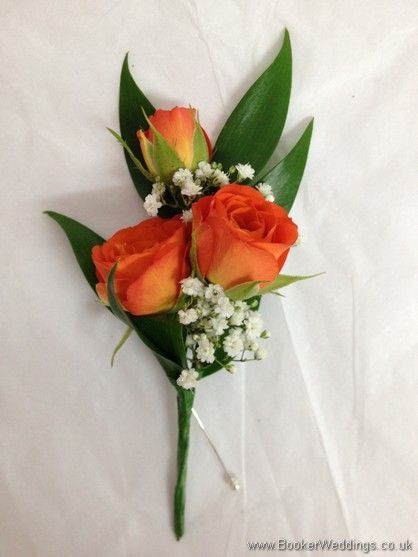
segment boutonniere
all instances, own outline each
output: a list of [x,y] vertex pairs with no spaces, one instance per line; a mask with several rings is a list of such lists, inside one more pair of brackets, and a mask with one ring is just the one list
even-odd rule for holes
[[136,84],[130,72],[127,55],[121,71],[119,107],[120,133],[110,130],[123,147],[130,175],[149,218],[133,226],[121,229],[106,240],[85,226],[68,217],[51,211],[46,212],[64,229],[85,278],[106,309],[126,324],[126,331],[112,355],[113,359],[132,331],[153,352],[172,386],[178,402],[178,430],[177,481],[174,493],[174,529],[178,540],[184,532],[186,476],[190,426],[195,393],[200,381],[221,370],[234,374],[242,362],[262,360],[267,354],[263,344],[270,334],[264,327],[260,307],[262,297],[279,293],[283,287],[311,277],[286,275],[281,272],[290,251],[298,242],[298,228],[289,215],[303,175],[312,133],[313,121],[309,123],[297,142],[287,155],[274,165],[267,166],[283,132],[290,97],[292,60],[289,35],[286,30],[281,49],[272,63],[248,90],[231,113],[214,144],[206,132],[196,109],[191,107],[175,107],[169,110],[156,109]]

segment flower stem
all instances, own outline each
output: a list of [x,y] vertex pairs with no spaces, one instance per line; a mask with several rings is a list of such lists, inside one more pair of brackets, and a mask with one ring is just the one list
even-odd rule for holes
[[174,496],[174,529],[178,541],[184,535],[185,512],[185,495],[186,487],[187,465],[189,443],[190,425],[190,421],[194,398],[194,391],[177,388],[178,419],[178,436],[177,459],[177,481]]

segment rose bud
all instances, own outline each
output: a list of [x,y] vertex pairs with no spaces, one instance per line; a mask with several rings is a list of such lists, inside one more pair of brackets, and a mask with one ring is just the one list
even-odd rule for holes
[[210,281],[221,285],[226,289],[251,281],[262,281],[261,287],[266,286],[276,278],[285,261],[290,248],[295,242],[298,236],[297,226],[293,222],[282,207],[265,200],[262,194],[252,187],[238,184],[232,184],[222,188],[213,196],[204,197],[193,204],[193,224],[197,263],[202,276]]
[[133,315],[145,315],[169,311],[175,304],[180,292],[180,280],[190,275],[189,256],[189,237],[188,226],[177,216],[171,219],[165,219],[158,217],[148,219],[135,226],[123,229],[117,232],[104,244],[95,246],[92,251],[92,258],[95,265],[98,282],[96,289],[101,300],[108,305],[106,282],[109,274],[115,263],[118,262],[114,281],[116,295],[124,308]]
[[162,181],[171,179],[173,173],[180,168],[186,168],[194,170],[199,162],[209,160],[211,155],[211,145],[207,135],[201,126],[197,118],[196,110],[192,108],[176,107],[170,110],[157,110],[148,120],[150,126],[147,131],[139,130],[137,134],[146,167],[153,177],[158,176]]

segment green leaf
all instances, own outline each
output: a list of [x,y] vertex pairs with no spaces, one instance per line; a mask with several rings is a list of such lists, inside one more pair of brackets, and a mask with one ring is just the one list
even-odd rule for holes
[[283,207],[289,212],[297,195],[298,189],[302,179],[306,163],[313,129],[313,120],[311,120],[299,140],[290,152],[272,169],[256,181],[258,182],[265,182],[271,185],[275,198],[275,203]]
[[305,280],[324,274],[325,273],[317,273],[317,274],[306,276],[279,275],[271,284],[260,290],[260,294],[266,294],[287,286],[293,283],[298,281]]
[[51,211],[44,212],[59,224],[65,233],[70,243],[80,267],[91,288],[96,292],[96,283],[98,282],[95,267],[92,258],[92,248],[96,245],[103,244],[105,240],[93,231],[75,220],[61,214]]
[[183,163],[169,144],[159,132],[153,127],[154,147],[153,154],[154,152],[154,159],[156,167],[162,180],[170,180],[173,174],[180,168],[184,166]]
[[147,180],[152,181],[153,177],[145,168],[142,164],[140,160],[136,157],[128,145],[118,133],[110,128],[107,128],[108,130],[121,145],[125,149],[131,160],[144,176]]
[[[146,129],[148,125],[141,108],[148,115],[152,115],[156,110],[136,84],[129,70],[128,58],[128,54],[126,54],[122,68],[120,82],[119,105],[120,134],[124,139],[136,158],[140,158],[140,147],[136,132],[140,129]],[[144,199],[151,191],[151,184],[141,173],[136,166],[127,152],[125,152],[125,157],[132,180],[139,195]]]
[[223,164],[225,169],[238,163],[249,163],[253,166],[257,173],[261,171],[271,156],[281,136],[285,122],[290,98],[292,66],[291,46],[288,32],[286,29],[281,49],[273,62],[247,91],[229,117],[218,138],[215,147],[214,160]]
[[117,298],[114,286],[114,277],[117,265],[116,262],[108,276],[107,285],[107,289],[110,306],[114,314],[129,326],[133,328],[141,340],[151,349],[166,373],[173,385],[183,369],[187,367],[186,352],[184,341],[185,335],[185,331],[176,318],[176,314],[164,314],[149,316],[134,316],[125,311]]
[[118,298],[115,291],[114,282],[114,276],[116,271],[117,265],[117,261],[113,266],[108,276],[106,286],[108,297],[110,307],[114,315],[117,317],[128,326],[134,328],[129,316],[125,311]]
[[114,362],[116,355],[118,352],[123,346],[128,339],[132,331],[133,330],[131,326],[128,326],[123,335],[117,344],[112,354],[111,361],[111,367],[113,367]]
[[185,369],[187,365],[185,343],[185,327],[180,324],[176,313],[166,313],[148,316],[131,316],[131,319],[134,324],[154,347],[155,346],[159,354],[181,366],[181,369]]
[[196,116],[195,121],[196,126],[193,137],[193,156],[192,169],[196,168],[199,162],[203,161],[207,161],[209,159],[209,155],[207,143],[202,128]]
[[252,282],[247,282],[231,288],[225,291],[225,293],[230,299],[235,301],[248,299],[258,294],[259,290],[259,283],[256,281],[250,281]]
[[273,282],[264,288],[260,288],[261,281],[250,281],[229,289],[225,292],[228,297],[233,300],[247,300],[247,302],[251,299],[256,299],[260,296],[265,294],[272,293],[276,290],[301,280],[306,280],[320,275],[324,273],[319,273],[308,276],[301,276],[279,275],[276,278]]

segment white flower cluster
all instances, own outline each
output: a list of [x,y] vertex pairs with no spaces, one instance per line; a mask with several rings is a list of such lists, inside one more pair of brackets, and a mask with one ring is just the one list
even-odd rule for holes
[[234,373],[237,369],[231,361],[259,360],[266,357],[266,352],[259,344],[260,339],[264,339],[270,336],[269,332],[264,329],[263,322],[259,313],[252,310],[248,303],[244,301],[233,301],[228,298],[220,285],[212,284],[206,285],[195,277],[189,277],[181,281],[182,292],[185,296],[185,303],[182,309],[178,311],[179,322],[187,327],[186,343],[188,350],[188,357],[190,364],[190,370],[184,370],[177,383],[185,388],[194,388],[185,386],[190,384],[189,377],[191,372],[198,373],[194,369],[216,362],[221,363],[229,372]]
[[255,172],[254,168],[251,165],[247,163],[248,164],[239,164],[235,165],[235,169],[236,169],[238,175],[237,177],[238,181],[241,181],[249,179],[251,180],[254,178]]
[[210,163],[202,161],[198,165],[195,171],[184,168],[178,169],[173,175],[171,183],[168,184],[158,181],[153,185],[151,193],[145,197],[144,207],[149,216],[156,216],[160,208],[164,205],[181,208],[187,211],[190,207],[192,202],[202,195],[206,195],[223,186],[229,183],[229,175],[222,170],[222,165],[217,163]]
[[144,208],[149,216],[157,216],[159,210],[163,205],[163,197],[166,190],[166,185],[162,182],[157,182],[153,184],[151,194],[147,195],[144,202]]
[[186,370],[182,370],[181,375],[177,378],[176,383],[183,388],[187,390],[196,388],[198,378],[198,374],[193,367]]
[[194,197],[202,194],[203,191],[209,187],[221,187],[229,183],[229,177],[226,173],[222,171],[222,165],[215,163],[210,164],[210,163],[202,161],[198,165],[195,171],[193,172],[187,169],[180,169],[174,173],[172,180],[174,185],[180,188],[181,194],[186,197]]
[[263,195],[266,200],[270,202],[274,202],[275,199],[272,188],[268,183],[260,182],[262,183],[257,184],[256,189]]

